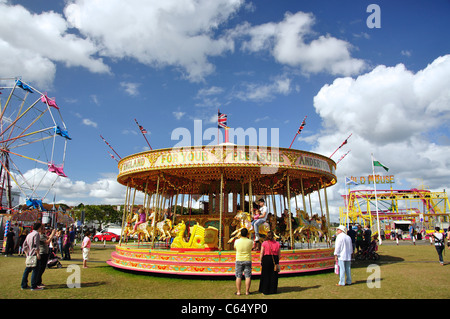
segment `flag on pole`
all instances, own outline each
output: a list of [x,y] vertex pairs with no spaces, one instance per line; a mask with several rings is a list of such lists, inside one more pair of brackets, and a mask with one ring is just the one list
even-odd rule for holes
[[341,148],[348,143],[348,139],[352,136],[352,132],[341,145],[330,155],[330,158]]
[[359,185],[358,183],[347,177],[345,177],[346,185]]
[[222,113],[218,112],[218,128],[227,128],[227,115]]
[[144,128],[136,121],[137,124],[142,134],[146,134],[149,132]]
[[306,124],[305,121],[306,119],[306,115],[300,126],[297,133],[300,134]]
[[376,161],[374,159],[373,164],[373,166],[378,166],[383,168],[387,171],[389,171],[389,168],[381,163],[382,162]]

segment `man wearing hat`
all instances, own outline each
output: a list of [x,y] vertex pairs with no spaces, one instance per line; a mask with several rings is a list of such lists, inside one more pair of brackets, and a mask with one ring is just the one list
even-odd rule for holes
[[338,263],[339,269],[339,282],[337,286],[351,285],[352,281],[351,276],[351,261],[353,250],[351,238],[346,233],[346,227],[342,225],[337,227],[336,233],[337,235],[335,243],[335,249],[334,253],[336,262]]

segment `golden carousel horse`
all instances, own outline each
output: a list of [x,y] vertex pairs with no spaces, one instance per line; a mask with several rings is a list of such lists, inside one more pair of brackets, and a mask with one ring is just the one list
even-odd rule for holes
[[196,248],[201,249],[208,248],[212,249],[217,248],[218,242],[218,229],[209,225],[206,229],[197,223],[194,226],[190,227],[190,236],[188,242],[184,238],[184,234],[186,229],[186,225],[184,221],[180,221],[182,222],[178,224],[172,229],[172,232],[175,236],[171,245],[171,248]]
[[[251,239],[251,233],[255,232],[251,223],[251,217],[249,213],[241,211],[238,211],[238,212],[235,216],[232,223],[231,222],[231,226],[237,226],[236,230],[230,235],[230,240],[226,243],[232,243],[232,242],[240,237],[240,232],[243,228],[247,228],[249,231],[250,236],[249,236]],[[269,224],[270,223],[265,222],[259,226],[259,231],[260,235],[267,235],[267,233],[271,230]],[[274,234],[275,237],[278,238],[278,236]]]

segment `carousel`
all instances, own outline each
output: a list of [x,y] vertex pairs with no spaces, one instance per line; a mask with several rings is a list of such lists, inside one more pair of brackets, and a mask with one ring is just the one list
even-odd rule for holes
[[[122,236],[108,263],[115,268],[140,272],[177,275],[216,276],[235,276],[235,254],[233,242],[239,236],[241,227],[246,227],[254,235],[251,223],[253,204],[263,198],[270,213],[266,221],[259,229],[262,239],[270,229],[288,249],[282,249],[280,262],[281,274],[288,275],[325,270],[334,268],[334,258],[329,235],[329,214],[326,188],[336,183],[336,163],[329,158],[318,154],[294,149],[237,145],[226,143],[217,145],[150,150],[123,158],[118,163],[119,172],[117,181],[127,187],[122,226]],[[257,242],[252,258],[253,274],[258,276],[261,271]],[[193,199],[202,200],[203,206],[201,213],[193,212],[192,207],[183,207],[183,203],[192,203]],[[310,194],[318,196],[321,210],[313,215]],[[144,193],[144,203],[138,205],[135,200],[137,191]],[[316,238],[325,239],[322,244],[313,248],[309,245]],[[296,215],[287,213],[294,211]]]

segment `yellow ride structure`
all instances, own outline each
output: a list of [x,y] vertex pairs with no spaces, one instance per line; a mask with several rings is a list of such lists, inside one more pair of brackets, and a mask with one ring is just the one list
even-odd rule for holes
[[[391,189],[387,190],[368,190],[353,190],[343,195],[346,205],[345,207],[340,207],[340,224],[356,223],[376,229],[377,216],[381,223],[385,223],[393,221],[410,221],[416,224],[421,223],[423,229],[431,229],[437,226],[441,226],[449,221],[450,205],[446,191],[434,192],[424,189],[413,188],[408,190],[395,190]],[[377,215],[375,199],[378,203],[378,213]]]

